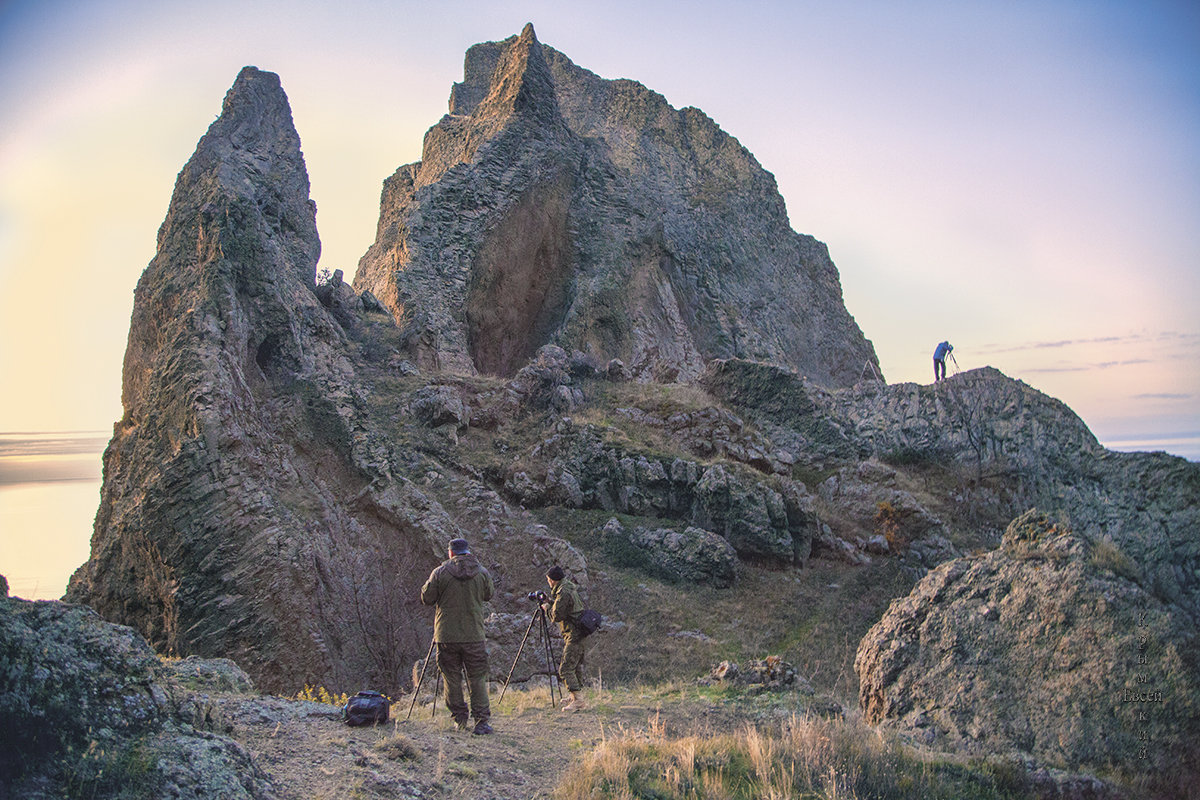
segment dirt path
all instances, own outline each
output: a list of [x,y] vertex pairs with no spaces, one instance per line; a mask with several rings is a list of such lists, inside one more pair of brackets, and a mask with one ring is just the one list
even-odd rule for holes
[[550,797],[569,763],[609,737],[639,733],[660,726],[682,730],[698,730],[711,725],[722,711],[698,699],[663,706],[651,696],[622,691],[620,697],[590,694],[588,710],[569,714],[551,708],[547,690],[510,693],[498,708],[493,700],[493,736],[477,736],[457,730],[443,706],[432,719],[430,705],[418,706],[407,722],[408,702],[393,706],[393,721],[373,728],[346,727],[334,706],[262,696],[231,695],[217,700],[234,738],[244,745],[271,781],[280,800],[334,800],[338,798],[404,798],[409,800],[457,797],[479,800],[533,800]]

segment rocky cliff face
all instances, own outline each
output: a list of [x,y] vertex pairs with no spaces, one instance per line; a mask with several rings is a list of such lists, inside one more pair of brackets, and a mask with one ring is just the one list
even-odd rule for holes
[[[998,744],[1064,764],[1111,765],[1116,750],[1088,749],[1072,734],[1051,743],[1007,712],[1020,688],[1006,665],[1066,670],[1064,713],[1100,733],[1126,709],[1090,687],[1112,650],[1096,643],[1144,610],[1164,648],[1156,668],[1174,697],[1193,696],[1195,684],[1169,677],[1194,666],[1186,627],[1200,616],[1200,467],[1169,456],[1107,453],[1068,407],[988,368],[930,386],[853,383],[874,353],[841,305],[836,273],[820,244],[792,232],[771,177],[698,110],[677,111],[638,83],[600,80],[536,41],[530,28],[514,39],[471,48],[448,115],[426,135],[424,158],[386,180],[378,235],[351,288],[339,276],[313,286],[319,243],[299,139],[277,76],[246,68],[179,177],[153,260],[138,285],[125,365],[123,419],[114,427],[89,561],[73,577],[66,596],[143,633],[160,653],[233,657],[265,691],[292,693],[306,682],[339,691],[400,690],[428,645],[429,617],[416,592],[452,537],[465,534],[499,581],[487,628],[494,679],[503,679],[530,620],[526,591],[543,587],[546,567],[564,565],[610,622],[591,664],[610,680],[674,677],[711,653],[785,646],[792,662],[847,660],[886,602],[935,571],[863,641],[859,672],[867,714],[933,734],[934,743],[971,750]],[[961,553],[994,549],[1007,522],[1034,504],[1069,520],[1076,537],[1029,558],[1002,551],[962,562]],[[527,649],[519,680],[545,668]],[[1060,687],[1039,685],[1029,697],[1046,699]],[[970,697],[971,717],[948,696]]]
[[[66,598],[89,603],[107,618],[135,626],[161,651],[229,656],[241,662],[269,688],[292,685],[297,678],[386,672],[406,633],[392,622],[414,598],[413,574],[436,562],[447,525],[433,506],[423,516],[396,509],[406,486],[388,478],[388,444],[363,428],[363,391],[356,383],[344,332],[313,293],[313,276],[320,247],[300,144],[278,76],[247,67],[226,96],[223,109],[178,177],[169,212],[159,232],[157,254],[138,282],[124,369],[123,417],[104,456],[104,481],[90,559],[72,578]],[[388,486],[390,496],[375,492],[376,483]]]
[[603,80],[537,40],[530,25],[519,36],[469,49],[462,82],[452,88],[449,113],[427,133],[421,162],[402,167],[385,182],[376,241],[360,262],[354,287],[372,291],[396,314],[421,365],[510,377],[545,343],[583,352],[598,363],[620,358],[640,380],[690,380],[714,357],[739,357],[788,365],[822,385],[850,386],[869,362],[878,367],[874,351],[844,307],[838,275],[823,243],[794,233],[772,176],[736,141],[696,108],[675,110],[661,96],[630,80]]
[[849,391],[820,394],[820,405],[864,455],[902,461],[956,461],[979,476],[993,475],[1008,483],[1021,510],[1035,505],[1061,515],[1077,532],[1095,539],[1109,538],[1140,565],[1147,588],[1200,617],[1200,542],[1194,534],[1200,527],[1200,468],[1182,459],[1162,454],[1110,452],[1101,447],[1081,419],[1064,404],[989,367],[967,372],[931,386],[863,384]]

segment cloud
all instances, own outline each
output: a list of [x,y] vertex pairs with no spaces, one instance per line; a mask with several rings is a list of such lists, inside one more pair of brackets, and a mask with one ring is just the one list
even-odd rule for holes
[[1097,362],[1085,364],[1079,364],[1043,367],[1032,367],[1024,369],[1023,372],[1032,373],[1056,373],[1081,372],[1144,364],[1155,363],[1150,359],[1139,358],[1116,361]]
[[1190,400],[1196,396],[1189,393],[1144,393],[1142,394],[1131,395],[1133,399],[1146,400]]
[[1116,346],[1127,345],[1143,346],[1148,345],[1177,345],[1187,347],[1194,347],[1200,345],[1200,333],[1183,333],[1175,331],[1163,331],[1152,333],[1142,332],[1086,338],[1051,340],[1026,342],[1014,344],[1000,343],[987,344],[977,348],[980,354],[1013,353],[1103,344]]

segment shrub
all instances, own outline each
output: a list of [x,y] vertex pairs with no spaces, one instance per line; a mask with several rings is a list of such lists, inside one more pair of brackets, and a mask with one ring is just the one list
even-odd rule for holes
[[301,691],[296,694],[293,699],[303,701],[317,702],[332,705],[340,708],[345,706],[348,701],[348,695],[344,693],[340,694],[332,693],[322,686],[314,688],[306,683]]
[[879,501],[877,505],[877,511],[875,517],[875,521],[880,531],[885,536],[892,553],[899,553],[909,544],[908,538],[901,532],[901,524],[902,512],[894,507],[889,501]]

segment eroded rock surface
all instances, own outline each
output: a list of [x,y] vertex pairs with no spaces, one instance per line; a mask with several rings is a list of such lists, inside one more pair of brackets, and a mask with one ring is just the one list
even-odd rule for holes
[[[436,564],[452,525],[444,511],[393,472],[394,449],[364,421],[367,394],[357,382],[345,331],[313,291],[319,244],[306,169],[279,77],[247,66],[227,95],[221,112],[179,175],[155,256],[138,283],[124,367],[124,412],[104,457],[104,481],[89,561],[72,577],[66,598],[90,604],[106,618],[136,627],[160,652],[236,658],[267,690],[293,690],[310,678],[337,684],[398,674],[400,651],[420,648],[418,633],[405,633],[396,622],[416,601],[420,573]],[[349,286],[331,287],[339,298]]]
[[[229,727],[218,709],[206,697],[186,689],[133,629],[106,623],[90,608],[54,602],[30,602],[6,596],[0,597],[0,729],[0,795],[37,799],[70,796],[126,796],[266,800],[275,796],[271,783],[240,744],[227,736]],[[234,665],[192,663],[191,669],[209,676],[223,674],[243,691],[252,689],[249,679]]]
[[855,664],[860,683],[860,703],[869,722],[891,722],[931,746],[974,754],[1017,752],[1054,766],[1131,776],[1160,791],[1181,791],[1194,785],[1200,771],[1196,742],[1200,740],[1200,652],[1193,615],[1143,587],[1140,565],[1109,540],[1089,540],[1058,520],[1033,510],[1012,521],[999,549],[985,555],[943,563],[921,581],[908,597],[894,601],[882,620],[861,640]]
[[384,184],[376,241],[360,262],[354,286],[372,291],[396,314],[421,365],[510,376],[548,342],[585,353],[600,364],[619,358],[639,380],[687,380],[699,375],[710,358],[734,356],[789,365],[823,385],[849,386],[867,363],[878,367],[874,351],[844,307],[838,274],[824,244],[793,231],[774,180],[740,144],[697,108],[673,109],[662,96],[631,80],[603,80],[537,40],[531,25],[517,37],[473,46],[466,55],[463,80],[451,92],[449,113],[426,134],[421,162],[401,167]]

